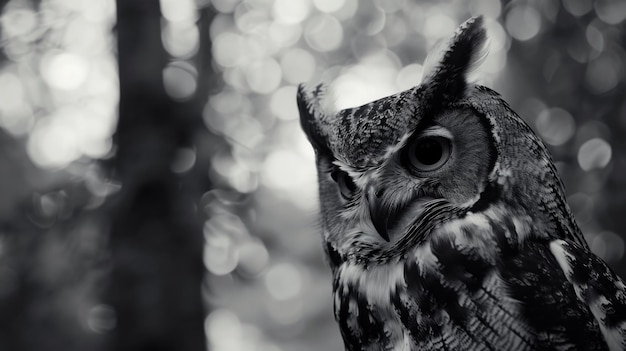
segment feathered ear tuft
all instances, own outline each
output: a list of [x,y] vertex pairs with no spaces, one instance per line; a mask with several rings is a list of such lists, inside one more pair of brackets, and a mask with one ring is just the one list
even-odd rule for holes
[[483,24],[483,19],[481,15],[468,20],[458,27],[453,37],[444,45],[429,54],[424,63],[425,78],[420,85],[428,91],[432,92],[432,97],[441,96],[456,98],[462,96],[467,85],[467,76],[470,71],[479,65],[486,56],[487,52],[487,36]]
[[329,118],[335,114],[334,102],[332,94],[328,86],[324,84],[319,84],[312,88],[307,87],[305,84],[299,84],[297,94],[297,104],[300,116],[300,121],[302,128],[316,151],[324,152],[328,151],[327,136],[323,130],[323,126],[328,125],[330,121]]

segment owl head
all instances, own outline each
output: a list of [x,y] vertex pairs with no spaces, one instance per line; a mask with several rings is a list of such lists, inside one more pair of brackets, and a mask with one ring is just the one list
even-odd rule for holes
[[563,188],[545,145],[496,92],[468,81],[468,74],[484,56],[487,36],[481,17],[475,17],[462,24],[446,44],[435,53],[431,53],[426,60],[423,80],[413,88],[354,108],[339,110],[333,108],[326,85],[299,86],[297,98],[301,125],[315,151],[318,176],[323,237],[331,266],[336,267],[348,259],[374,263],[401,257],[405,252],[422,244],[432,230],[445,221],[479,211],[488,211],[493,203],[507,204],[510,211],[518,211],[551,230],[537,230],[569,238],[580,238],[580,233],[564,200]]

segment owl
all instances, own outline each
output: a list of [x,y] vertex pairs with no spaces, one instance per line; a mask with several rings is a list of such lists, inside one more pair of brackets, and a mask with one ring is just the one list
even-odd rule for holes
[[336,110],[326,85],[299,86],[297,100],[302,128],[316,153],[323,244],[333,276],[333,312],[348,350],[626,350],[626,284],[591,252],[566,203],[563,186],[546,147],[525,122],[507,104],[500,95],[489,88],[472,83],[466,76],[485,54],[486,33],[481,16],[464,22],[440,51],[427,57],[423,81],[413,88],[354,108]]

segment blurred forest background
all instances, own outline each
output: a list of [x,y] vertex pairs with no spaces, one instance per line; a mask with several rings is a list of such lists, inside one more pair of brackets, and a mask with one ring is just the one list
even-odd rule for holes
[[436,1],[382,0],[115,0],[1,0],[0,126],[0,350],[213,350],[220,351],[341,350],[342,342],[332,316],[330,272],[323,259],[316,223],[317,196],[313,152],[299,128],[295,97],[297,83],[325,81],[335,85],[338,107],[354,106],[417,85],[427,51],[470,16],[484,14],[490,38],[490,55],[475,75],[477,81],[500,92],[512,106],[548,143],[566,186],[570,205],[594,252],[606,260],[622,277],[626,277],[625,255],[626,211],[626,2],[620,0]]

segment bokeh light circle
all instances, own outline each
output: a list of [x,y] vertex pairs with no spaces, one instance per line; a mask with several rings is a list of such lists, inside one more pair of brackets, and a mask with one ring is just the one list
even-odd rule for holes
[[325,52],[337,49],[341,44],[343,40],[343,29],[338,19],[331,15],[321,14],[310,19],[306,25],[304,34],[307,44],[316,51]]
[[334,12],[340,9],[344,6],[345,2],[345,0],[313,0],[313,3],[317,10],[328,13]]
[[292,24],[299,23],[303,21],[307,18],[309,14],[311,9],[311,5],[310,0],[275,0],[273,6],[273,13],[276,19],[280,22],[288,24]]
[[551,109],[546,109],[541,112],[535,121],[538,132],[541,136],[548,144],[556,146],[561,145],[568,141],[574,134],[576,130],[575,120],[568,111],[560,108],[553,108]]
[[277,89],[280,84],[282,76],[282,71],[280,65],[272,58],[267,58],[250,63],[246,70],[246,80],[251,90],[257,93],[264,94],[270,93]]
[[168,64],[163,71],[163,80],[166,93],[175,100],[187,100],[193,96],[197,87],[197,74],[194,67],[189,63],[182,61],[176,61]]
[[294,298],[301,292],[303,283],[300,271],[293,265],[289,263],[279,263],[269,268],[269,269],[265,276],[265,284],[267,289],[271,296],[277,300],[286,300]]
[[608,142],[601,138],[592,138],[580,146],[578,153],[578,163],[583,170],[587,171],[606,167],[610,161],[612,156],[612,148]]
[[281,58],[280,63],[286,81],[293,84],[297,84],[309,81],[315,72],[316,64],[315,58],[308,52],[299,48],[293,48],[293,49],[286,51]]
[[505,24],[508,33],[514,38],[521,41],[525,41],[531,39],[537,35],[541,28],[541,15],[534,7],[527,5],[520,4],[512,7],[506,15]]
[[79,88],[85,81],[90,69],[88,61],[80,55],[68,52],[62,52],[45,56],[41,64],[41,68],[44,79],[50,87],[62,90],[74,90]]

